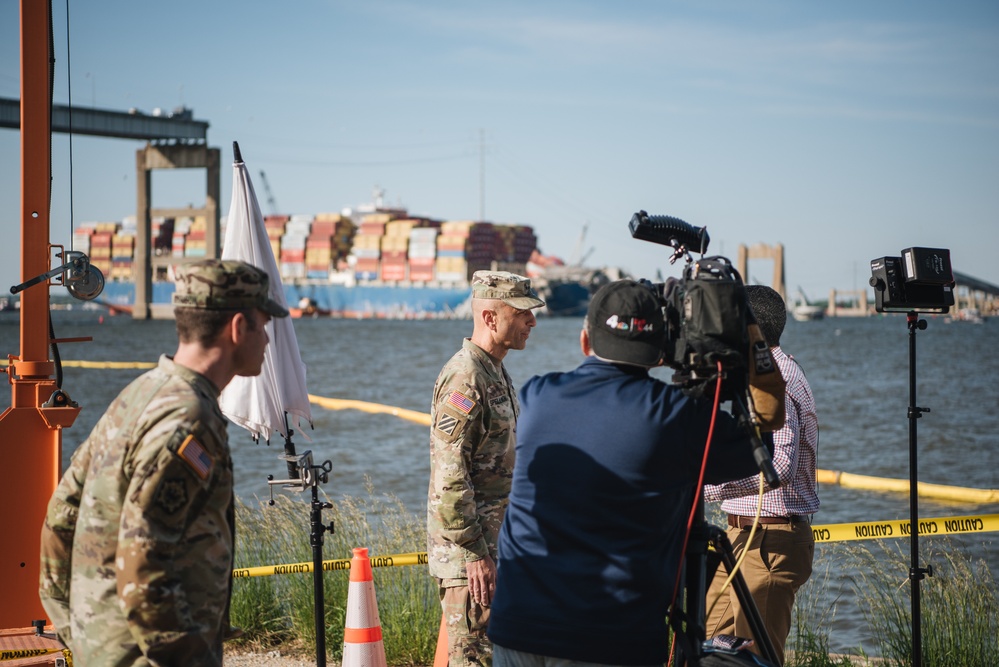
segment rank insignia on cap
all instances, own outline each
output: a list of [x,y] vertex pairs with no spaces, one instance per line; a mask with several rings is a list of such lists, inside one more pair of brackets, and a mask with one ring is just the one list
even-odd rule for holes
[[468,415],[477,403],[469,398],[455,389],[450,395],[447,402]]
[[202,480],[207,479],[213,467],[213,460],[192,434],[186,438],[178,449],[177,453],[194,471]]

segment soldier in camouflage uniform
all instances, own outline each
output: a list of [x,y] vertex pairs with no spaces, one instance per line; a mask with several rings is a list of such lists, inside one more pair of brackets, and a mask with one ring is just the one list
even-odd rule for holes
[[222,665],[222,641],[230,630],[228,615],[234,540],[233,473],[224,418],[218,406],[219,393],[235,375],[259,375],[268,338],[264,327],[270,318],[287,316],[288,312],[268,296],[268,274],[239,261],[204,260],[179,267],[173,300],[179,341],[175,356],[162,355],[156,368],[142,375],[121,392],[77,451],[49,504],[42,533],[40,597],[63,642],[72,650],[76,663],[90,667],[113,666],[181,665],[185,667]]
[[514,459],[515,427],[519,408],[512,382],[501,361],[510,349],[524,349],[531,328],[537,323],[532,309],[544,306],[527,278],[506,272],[477,271],[472,278],[473,333],[440,372],[435,385],[431,413],[431,473],[428,496],[428,540],[429,572],[438,582],[448,636],[449,666],[491,665],[491,648],[485,633],[496,574],[496,543],[510,488]]

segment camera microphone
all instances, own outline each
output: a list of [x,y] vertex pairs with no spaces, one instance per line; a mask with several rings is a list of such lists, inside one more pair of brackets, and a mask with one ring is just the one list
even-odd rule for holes
[[634,214],[629,224],[629,228],[633,238],[644,240],[672,247],[676,249],[683,248],[703,255],[707,250],[710,239],[705,227],[696,227],[676,217],[660,215],[650,215],[644,211],[640,211]]

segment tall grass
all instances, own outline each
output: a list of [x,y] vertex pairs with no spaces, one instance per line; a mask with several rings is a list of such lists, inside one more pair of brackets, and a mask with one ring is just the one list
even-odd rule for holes
[[829,586],[831,564],[827,561],[817,563],[809,580],[797,593],[793,612],[794,616],[791,631],[788,639],[785,660],[785,667],[833,667],[840,666],[849,667],[854,664],[849,657],[841,656],[834,658],[830,656],[830,646],[829,627],[836,613],[836,603],[827,608],[820,608],[818,591]]
[[[931,549],[920,553],[920,562],[933,564],[933,575],[920,581],[921,663],[928,666],[939,665],[950,667],[985,667],[999,665],[999,601],[994,577],[984,561],[974,561],[955,548],[947,548],[950,540],[933,540]],[[900,543],[878,543],[872,548],[852,548],[849,552],[859,574],[855,585],[863,602],[862,611],[879,644],[880,654],[886,664],[901,667],[912,664],[912,587],[907,564],[909,560]]]
[[[838,612],[837,603],[819,609],[819,602],[830,586],[830,572],[850,571],[858,609],[849,612],[862,615],[876,644],[873,659],[888,667],[911,666],[911,609],[907,546],[898,542],[830,543],[817,548],[813,577],[798,593],[785,667],[835,667],[853,664],[848,657],[829,655],[830,627]],[[982,667],[999,665],[999,607],[996,582],[985,561],[974,561],[945,538],[933,539],[934,551],[921,555],[921,562],[934,564],[934,575],[921,581],[922,664],[928,667]],[[251,649],[292,648],[315,654],[313,578],[309,573],[235,579],[231,621],[245,631],[236,644]],[[435,585],[424,566],[374,567],[373,576],[388,664],[397,665],[432,665],[441,614]],[[351,558],[353,547],[367,547],[371,556],[425,551],[425,518],[412,515],[397,498],[375,495],[369,485],[367,498],[343,497],[322,513],[324,523],[334,522],[335,532],[324,536],[323,560]],[[237,504],[236,568],[312,561],[308,495],[294,501],[280,496],[274,506]],[[324,573],[326,645],[329,658],[341,660],[349,570]],[[850,651],[864,657],[867,651],[859,646]]]
[[[313,575],[309,573],[235,579],[230,621],[245,632],[235,643],[255,650],[281,645],[314,654],[316,642]],[[373,568],[373,578],[387,661],[394,665],[432,664],[440,620],[440,610],[436,586],[423,566]],[[334,533],[324,535],[323,560],[351,558],[354,547],[367,547],[371,556],[425,551],[425,521],[410,514],[396,498],[374,496],[370,491],[366,499],[344,497],[322,512],[324,524],[334,523]],[[273,506],[262,503],[253,507],[238,501],[236,509],[237,527],[236,568],[312,561],[310,504],[281,496]],[[349,570],[323,573],[325,637],[328,656],[338,661],[342,657]]]

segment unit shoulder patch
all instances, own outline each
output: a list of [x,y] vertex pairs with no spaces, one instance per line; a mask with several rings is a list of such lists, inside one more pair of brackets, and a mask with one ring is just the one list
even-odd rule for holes
[[470,421],[470,416],[461,410],[454,407],[448,403],[441,405],[435,421],[433,433],[435,437],[444,442],[449,444],[454,442],[461,438],[465,432]]
[[187,504],[188,500],[188,496],[186,484],[184,480],[179,478],[172,478],[168,479],[164,479],[157,490],[155,500],[156,505],[167,515],[171,515],[175,513]]

